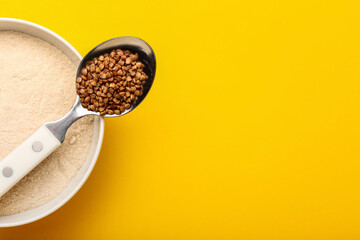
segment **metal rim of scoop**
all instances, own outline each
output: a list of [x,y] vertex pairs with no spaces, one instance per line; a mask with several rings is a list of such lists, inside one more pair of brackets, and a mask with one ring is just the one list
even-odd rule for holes
[[[149,44],[140,38],[128,36],[124,36],[111,39],[101,43],[92,49],[82,60],[79,65],[76,76],[76,80],[81,74],[81,70],[85,67],[86,63],[94,58],[106,53],[108,53],[115,49],[128,50],[133,53],[138,53],[139,57],[139,61],[145,65],[144,70],[148,77],[143,87],[143,94],[140,96],[135,104],[131,105],[130,109],[126,110],[119,115],[111,115],[107,114],[102,117],[115,117],[122,116],[130,112],[136,108],[144,99],[147,95],[151,88],[155,78],[156,68],[156,61],[155,54],[153,50]],[[83,108],[88,114],[100,116],[100,112],[91,111]],[[80,104],[80,98],[77,94],[76,104]]]

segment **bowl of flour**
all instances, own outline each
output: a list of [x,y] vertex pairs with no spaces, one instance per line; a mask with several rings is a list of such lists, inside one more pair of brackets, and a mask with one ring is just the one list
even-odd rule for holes
[[[69,111],[76,99],[75,84],[75,78],[77,67],[82,57],[71,45],[58,35],[43,27],[23,20],[0,18],[0,123],[0,161],[44,123],[60,119]],[[82,186],[93,169],[100,151],[104,129],[104,120],[98,117],[88,116],[74,123],[67,132],[64,143],[9,191],[0,198],[0,227],[16,226],[32,222],[44,217],[58,209],[70,199]]]

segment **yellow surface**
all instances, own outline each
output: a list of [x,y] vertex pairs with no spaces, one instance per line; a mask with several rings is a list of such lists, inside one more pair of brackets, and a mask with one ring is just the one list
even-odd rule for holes
[[0,239],[95,239],[156,240],[189,239],[203,240],[252,239],[360,239],[360,1],[233,1],[18,1],[1,1],[0,16],[25,19],[42,25],[60,34],[83,54],[102,41],[114,37],[128,35],[144,38],[155,50],[158,63],[157,75],[152,91],[137,110],[119,119],[107,119],[103,146],[98,163],[88,181],[76,196],[57,212],[37,222],[20,227],[0,229]]

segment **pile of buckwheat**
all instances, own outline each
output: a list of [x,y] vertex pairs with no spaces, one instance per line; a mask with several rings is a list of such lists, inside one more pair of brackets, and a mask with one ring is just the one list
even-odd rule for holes
[[83,107],[91,111],[99,112],[102,117],[107,114],[112,115],[114,114],[119,115],[134,104],[143,93],[143,86],[148,78],[148,77],[143,71],[145,65],[138,60],[138,54],[133,54],[127,50],[123,51],[118,49],[95,58],[91,61],[87,62],[85,67],[81,70],[81,76],[77,78],[76,83],[77,93],[80,97],[80,100]]

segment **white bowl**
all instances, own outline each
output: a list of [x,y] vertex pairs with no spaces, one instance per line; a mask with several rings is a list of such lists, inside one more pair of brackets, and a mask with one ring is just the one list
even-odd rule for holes
[[[104,122],[103,118],[95,117],[94,122],[94,132],[89,154],[87,158],[78,172],[66,188],[62,192],[49,202],[36,208],[23,212],[7,216],[0,216],[0,227],[8,227],[26,224],[40,219],[50,214],[58,209],[74,196],[74,195],[81,187],[87,179],[93,168],[97,160],[102,143],[104,131]],[[59,49],[77,66],[81,62],[82,57],[68,42],[55,33],[39,25],[26,21],[16,19],[4,18],[0,18],[0,30],[8,30],[20,32],[45,40]]]

